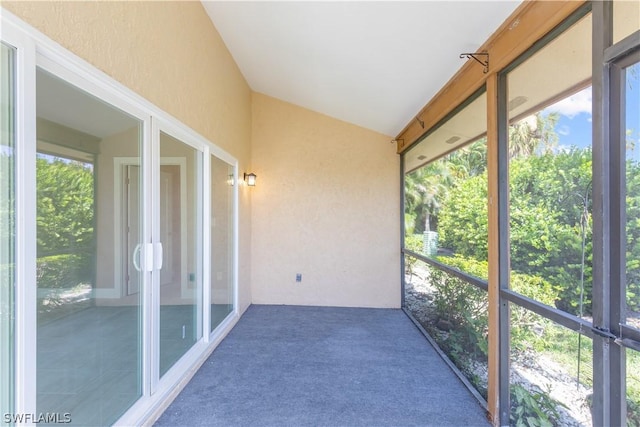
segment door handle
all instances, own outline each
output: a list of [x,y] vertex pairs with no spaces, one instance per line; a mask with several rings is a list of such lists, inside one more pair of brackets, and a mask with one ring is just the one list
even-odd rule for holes
[[142,271],[140,266],[139,264],[139,260],[141,248],[141,244],[137,244],[133,252],[132,260],[134,267],[138,272]]
[[155,244],[154,258],[154,268],[157,270],[161,270],[163,265],[163,246],[161,242],[159,242]]
[[[154,257],[153,244],[149,243],[146,244],[137,244],[134,250],[132,260],[133,264],[135,268],[138,272],[143,272],[141,271],[149,272],[153,271],[154,265]],[[144,260],[143,265],[139,265],[141,260]],[[162,251],[160,248],[160,253],[162,256]],[[143,246],[144,245],[144,252],[142,252]],[[145,256],[143,259],[141,255]],[[160,265],[163,263],[160,261]]]

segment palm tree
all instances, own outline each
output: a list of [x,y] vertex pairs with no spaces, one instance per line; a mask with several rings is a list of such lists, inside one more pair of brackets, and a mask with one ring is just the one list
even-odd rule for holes
[[484,137],[450,154],[447,158],[451,174],[457,180],[461,180],[482,174],[486,170],[487,164],[487,156],[486,137]]
[[509,158],[527,157],[536,154],[540,154],[551,153],[557,145],[558,137],[555,128],[559,118],[559,113],[543,114],[539,112],[534,115],[525,118],[509,126]]
[[407,213],[414,213],[417,224],[419,219],[424,219],[424,231],[431,231],[432,216],[437,215],[452,183],[453,179],[449,169],[449,164],[445,158],[431,163],[417,170],[407,174],[405,181],[405,201]]

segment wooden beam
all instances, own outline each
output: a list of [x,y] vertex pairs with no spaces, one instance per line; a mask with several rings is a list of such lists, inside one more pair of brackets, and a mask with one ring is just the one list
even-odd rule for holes
[[[420,120],[413,119],[396,137],[398,154],[403,152],[456,107],[483,85],[494,74],[502,70],[532,45],[564,20],[585,3],[584,1],[524,1],[477,51],[488,52],[490,56],[490,68],[488,74],[483,74],[483,66],[474,61],[467,61],[449,81],[425,106],[415,117]],[[452,52],[453,56],[462,52]],[[423,128],[419,121],[425,123]]]
[[[499,260],[499,211],[498,196],[499,192],[498,179],[498,134],[497,117],[498,109],[497,76],[494,72],[486,81],[487,88],[487,159],[488,181],[488,259],[493,260]],[[488,274],[488,403],[489,417],[494,425],[499,425],[499,361],[500,357],[499,336],[499,297],[500,293],[499,278],[499,262],[490,262]]]

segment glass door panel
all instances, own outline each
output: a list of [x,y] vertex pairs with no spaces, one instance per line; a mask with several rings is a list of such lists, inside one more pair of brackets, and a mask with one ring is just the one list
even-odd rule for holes
[[142,394],[142,328],[140,254],[142,211],[142,122],[39,68],[36,75],[37,145],[36,171],[37,211],[37,413],[67,414],[74,425],[112,425]]
[[[2,185],[0,193],[0,344],[0,414],[13,413],[13,362],[14,330],[13,319],[15,252],[15,113],[15,49],[0,42],[0,181]],[[4,416],[0,421],[0,425],[6,425]]]
[[202,153],[194,148],[163,132],[160,132],[159,212],[159,234],[163,249],[163,257],[159,280],[160,296],[159,333],[159,367],[161,378],[202,336],[202,311],[201,248],[202,244],[201,209],[201,199]]
[[219,325],[234,308],[233,246],[233,220],[234,168],[230,165],[214,156],[211,156],[211,332]]

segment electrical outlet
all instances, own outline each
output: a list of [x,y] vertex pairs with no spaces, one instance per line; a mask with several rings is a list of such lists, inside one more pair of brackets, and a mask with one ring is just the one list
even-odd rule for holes
[[302,283],[302,275],[301,273],[297,273],[296,276],[296,282],[300,283],[301,281]]

